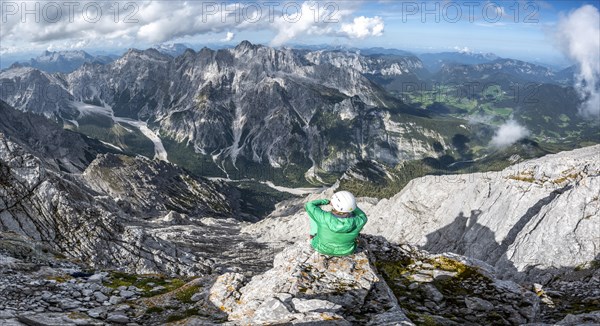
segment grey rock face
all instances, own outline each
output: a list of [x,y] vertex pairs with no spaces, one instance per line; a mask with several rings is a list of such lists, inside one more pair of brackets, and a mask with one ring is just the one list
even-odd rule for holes
[[102,322],[88,318],[81,317],[79,316],[71,317],[72,315],[61,313],[39,313],[41,314],[23,315],[18,317],[19,322],[14,325],[34,325],[57,326],[91,325],[105,325]]
[[261,303],[259,307],[254,311],[254,315],[251,322],[260,324],[276,322],[286,322],[292,320],[293,318],[289,309],[285,306],[283,302],[275,298],[271,298]]
[[600,146],[593,146],[568,152],[564,152],[525,162],[497,172],[441,177],[426,177],[414,180],[400,193],[388,200],[384,199],[368,210],[370,221],[365,231],[383,235],[393,241],[415,243],[432,252],[450,251],[485,261],[493,265],[506,277],[521,279],[529,277],[544,277],[559,272],[559,266],[569,266],[574,267],[593,260],[600,254],[597,233],[600,222]]
[[483,299],[467,297],[466,299],[465,297],[465,302],[467,309],[474,311],[489,311],[493,309],[494,309],[494,305],[488,301]]
[[74,173],[81,173],[99,153],[106,153],[112,151],[98,141],[86,137],[77,133],[63,129],[62,125],[54,123],[39,115],[17,111],[0,99],[0,133],[28,151],[42,158],[47,163],[54,166],[58,170]]
[[127,290],[121,290],[119,295],[123,298],[127,299],[135,295],[135,292]]
[[294,298],[292,300],[292,304],[295,310],[299,312],[320,311],[332,311],[334,312],[343,308],[339,305],[335,304],[328,301],[316,299],[308,299],[310,300]]
[[47,73],[33,68],[18,66],[7,70],[3,70],[0,74],[0,87],[2,95],[1,99],[12,106],[24,111],[32,112],[52,118],[56,118],[61,115],[73,117],[77,115],[77,110],[69,105],[74,98],[67,88],[67,83],[63,75]]
[[[399,303],[415,323],[425,323],[434,320],[439,323],[453,325],[475,324],[479,325],[496,324],[519,324],[538,320],[541,311],[540,300],[536,294],[512,281],[501,281],[491,265],[458,255],[434,255],[411,246],[390,244],[381,237],[364,236],[369,244],[368,248],[375,258],[376,265],[393,292],[397,296]],[[415,279],[416,275],[434,276],[437,271],[452,272],[443,276]]]
[[123,313],[116,312],[108,315],[107,319],[106,319],[108,322],[120,324],[125,324],[129,322],[129,317]]
[[[217,192],[224,186],[192,177],[172,165],[139,158],[103,156],[89,168],[84,176],[63,173],[0,134],[0,229],[16,232],[37,240],[47,241],[53,248],[67,256],[79,259],[95,267],[124,267],[132,272],[198,275],[210,272],[214,268],[233,261],[253,269],[264,269],[265,256],[257,255],[243,256],[245,252],[260,248],[250,239],[239,235],[239,223],[232,219],[232,210],[223,194]],[[169,210],[181,210],[181,221],[176,225],[161,222],[163,214],[169,214]],[[112,163],[112,168],[104,176],[100,171],[107,168]],[[119,198],[132,202],[129,206],[119,202]],[[179,191],[187,196],[178,196],[172,191]],[[123,189],[134,190],[123,193]],[[185,212],[196,215],[188,216]]]
[[94,294],[93,294],[96,300],[97,301],[102,303],[108,300],[108,297],[102,293],[100,292],[94,292]]
[[600,311],[593,312],[584,314],[573,315],[569,315],[559,322],[558,325],[600,325]]
[[153,161],[140,157],[107,154],[98,156],[87,168],[83,174],[83,178],[94,190],[108,195],[116,200],[123,209],[136,215],[148,218],[163,216],[172,211],[176,214],[184,214],[192,216],[231,216],[235,213],[232,207],[231,200],[227,198],[227,194],[234,199],[236,195],[233,190],[224,185],[190,176],[181,169],[162,161]]

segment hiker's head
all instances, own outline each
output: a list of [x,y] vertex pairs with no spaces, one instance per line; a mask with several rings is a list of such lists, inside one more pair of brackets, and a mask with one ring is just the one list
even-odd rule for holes
[[333,208],[333,212],[337,215],[343,216],[348,215],[353,212],[356,208],[356,202],[355,198],[353,194],[347,191],[341,191],[335,193],[332,197],[330,202]]

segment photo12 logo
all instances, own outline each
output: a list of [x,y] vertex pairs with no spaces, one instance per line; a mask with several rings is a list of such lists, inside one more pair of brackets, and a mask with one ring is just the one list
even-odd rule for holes
[[535,1],[521,2],[498,2],[488,1],[484,2],[474,1],[429,1],[417,2],[403,1],[401,7],[401,14],[402,22],[406,23],[410,20],[420,19],[421,23],[438,23],[442,22],[455,23],[468,20],[471,23],[482,20],[488,23],[497,23],[503,20],[509,19],[517,23],[538,23],[539,6]]
[[[90,23],[96,23],[107,17],[115,23],[139,23],[143,16],[143,4],[137,2],[103,1],[91,2],[87,1],[83,2],[71,1],[62,2],[26,1],[3,1],[0,6],[2,23],[17,20],[22,23],[30,22],[41,23],[39,22],[50,23],[84,21]],[[308,14],[317,23],[339,23],[340,6],[335,2],[309,1],[296,1],[236,2],[198,1],[191,6],[198,11],[198,19],[205,23],[212,21],[256,23],[260,21],[266,21],[272,24],[277,18],[289,23],[296,23]]]
[[202,2],[201,14],[203,23],[207,22],[211,19],[218,17],[224,24],[230,18],[234,19],[236,23],[246,22],[247,23],[256,23],[263,20],[273,23],[277,17],[288,23],[294,23],[298,22],[306,15],[310,15],[315,23],[335,23],[339,22],[337,15],[340,10],[337,2],[319,2],[315,1],[305,2],[286,1],[282,2],[271,1],[267,2],[252,2],[236,3],[214,2]]
[[20,1],[22,2],[3,1],[0,8],[2,19],[2,23],[6,23],[11,19],[18,19],[21,23],[34,22],[57,23],[66,20],[71,23],[81,19],[86,22],[91,23],[99,22],[104,17],[109,17],[116,23],[138,23],[137,15],[139,11],[139,5],[135,2],[78,2],[74,1],[60,2]]

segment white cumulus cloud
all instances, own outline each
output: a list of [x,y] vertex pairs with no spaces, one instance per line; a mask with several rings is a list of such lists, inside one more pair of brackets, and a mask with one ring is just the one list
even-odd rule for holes
[[528,129],[523,126],[519,125],[515,120],[509,120],[499,127],[491,141],[491,145],[498,148],[501,148],[509,146],[521,139],[527,137],[530,133]]
[[578,70],[576,76],[575,88],[577,89],[583,102],[579,109],[581,114],[585,117],[592,118],[596,118],[600,117],[600,12],[596,7],[589,5],[585,5],[561,17],[556,27],[556,37],[563,52],[577,62]]
[[11,2],[3,16],[2,33],[2,51],[6,53],[8,48],[21,48],[25,50],[33,48],[45,48],[51,44],[59,48],[85,45],[90,47],[99,46],[103,47],[124,45],[128,47],[160,43],[210,34],[225,34],[223,41],[231,41],[241,31],[266,35],[262,32],[274,32],[275,35],[271,41],[271,45],[279,45],[314,35],[335,37],[358,38],[382,35],[384,25],[383,18],[377,17],[355,16],[361,6],[360,1],[342,1],[325,4],[317,1],[287,2],[251,2],[162,1],[136,0],[127,3],[117,2],[84,0],[75,4],[68,2],[52,2],[50,6],[62,8],[62,16],[55,19],[42,19],[36,23],[32,14],[23,19],[22,6],[29,10],[38,7],[43,11],[51,3],[39,2]]
[[473,51],[469,48],[465,46],[465,47],[454,46],[454,50],[460,53],[467,53],[467,54],[472,52]]
[[384,19],[378,16],[372,17],[359,16],[355,18],[352,14],[356,11],[358,2],[341,2],[344,6],[339,6],[333,11],[315,9],[317,2],[311,1],[305,1],[296,11],[292,10],[287,14],[277,17],[269,27],[277,32],[276,36],[271,40],[271,45],[278,46],[289,42],[302,36],[308,35],[339,36],[351,39],[379,36],[383,35],[384,27]]
[[235,37],[235,33],[231,32],[227,32],[225,38],[221,39],[221,41],[226,42],[232,41]]
[[384,22],[382,18],[378,16],[372,17],[358,16],[360,17],[355,17],[352,23],[346,23],[342,24],[340,29],[341,33],[346,35],[352,38],[364,38],[370,36],[379,36],[383,35],[384,27]]

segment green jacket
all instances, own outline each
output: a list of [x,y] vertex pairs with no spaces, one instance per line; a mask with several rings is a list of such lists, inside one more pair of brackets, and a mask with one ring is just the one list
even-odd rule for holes
[[341,218],[337,217],[330,212],[322,210],[319,206],[328,204],[330,200],[324,199],[311,201],[305,204],[305,208],[309,216],[318,226],[318,230],[316,235],[311,242],[312,247],[318,252],[325,255],[334,256],[343,256],[352,254],[356,248],[356,244],[355,240],[363,227],[367,222],[367,217],[364,212],[357,207],[353,212],[353,216],[345,218]]

